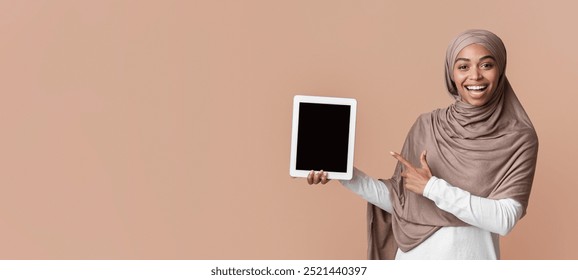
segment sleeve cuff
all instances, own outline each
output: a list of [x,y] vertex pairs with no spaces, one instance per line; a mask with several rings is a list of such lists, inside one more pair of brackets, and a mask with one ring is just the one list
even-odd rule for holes
[[430,194],[432,190],[432,188],[435,188],[435,185],[438,180],[438,178],[434,176],[432,176],[427,183],[424,189],[423,196],[424,196],[430,199]]
[[364,175],[364,173],[359,171],[356,167],[353,167],[353,174],[352,179],[348,180],[339,180],[339,181],[342,185],[347,186],[356,185],[358,180],[359,180],[359,177]]

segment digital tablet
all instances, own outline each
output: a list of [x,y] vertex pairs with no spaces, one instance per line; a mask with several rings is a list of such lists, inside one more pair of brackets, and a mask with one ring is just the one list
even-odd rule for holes
[[290,176],[295,177],[306,177],[311,170],[328,172],[328,179],[351,180],[353,173],[353,167],[357,103],[355,99],[347,98],[295,95],[293,105],[292,133],[290,167]]

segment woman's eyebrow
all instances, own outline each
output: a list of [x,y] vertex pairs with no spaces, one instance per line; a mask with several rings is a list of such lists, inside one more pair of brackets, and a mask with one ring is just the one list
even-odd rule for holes
[[[495,61],[497,60],[491,55],[487,55],[482,57],[478,60],[481,61],[487,59],[491,59]],[[470,62],[471,60],[467,58],[457,58],[454,63],[458,63],[456,62],[461,61]]]
[[467,58],[457,58],[454,63],[456,63],[461,60],[462,61],[470,62],[471,60]]
[[495,61],[496,59],[491,55],[487,55],[485,56],[484,56],[479,59],[480,61],[486,59],[493,59]]

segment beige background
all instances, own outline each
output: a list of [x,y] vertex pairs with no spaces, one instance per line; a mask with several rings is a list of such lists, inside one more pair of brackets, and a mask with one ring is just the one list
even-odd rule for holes
[[361,1],[347,0],[255,1],[88,1],[62,0],[58,1],[0,1],[0,259],[365,259],[365,202],[334,181],[325,187],[308,187],[303,179],[289,178],[289,160],[292,96],[299,93],[357,98],[359,107],[355,165],[375,177],[390,177],[395,163],[387,151],[400,149],[407,130],[420,113],[449,105],[452,101],[445,92],[443,76],[444,50],[453,36],[468,28],[488,28],[502,37],[509,51],[508,77],[534,123],[541,142],[537,172],[528,214],[502,242],[504,259],[578,259],[576,160],[578,156],[576,122],[578,47],[576,5],[568,1]]

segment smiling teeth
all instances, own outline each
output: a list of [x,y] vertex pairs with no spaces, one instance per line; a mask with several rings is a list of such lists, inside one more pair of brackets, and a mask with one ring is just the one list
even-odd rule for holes
[[482,90],[486,88],[488,86],[467,86],[465,87],[469,90]]

